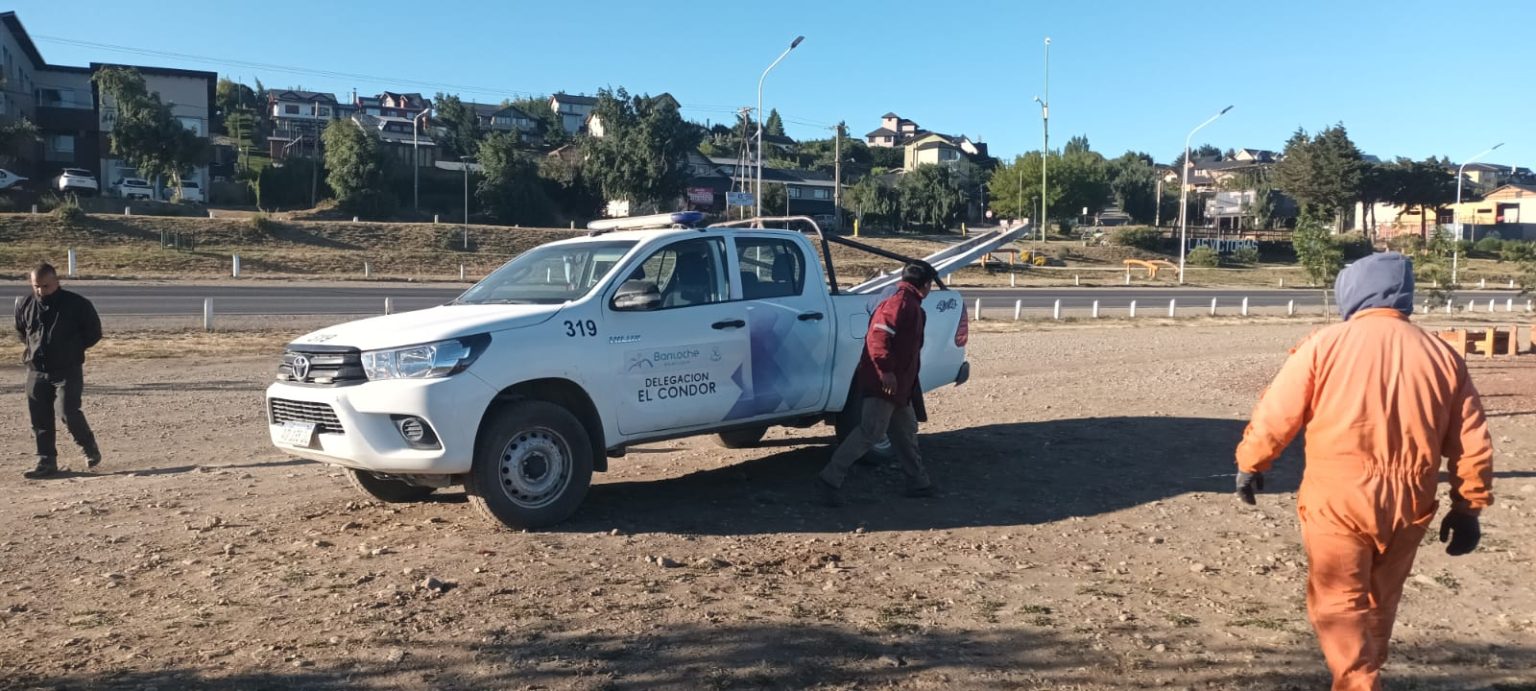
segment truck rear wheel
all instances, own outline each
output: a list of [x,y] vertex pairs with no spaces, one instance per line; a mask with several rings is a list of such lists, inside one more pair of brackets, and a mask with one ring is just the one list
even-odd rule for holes
[[529,529],[551,526],[570,516],[582,502],[589,487],[593,470],[593,449],[583,424],[565,408],[543,401],[519,401],[493,409],[482,426],[471,470],[466,479],[466,491],[472,504],[484,515],[514,529]]
[[[861,424],[863,395],[856,391],[850,394],[848,402],[836,418],[835,427],[836,443],[841,444],[853,430]],[[882,438],[876,442],[860,461],[865,464],[876,465],[882,464],[892,461],[895,457],[894,451],[888,439]]]
[[353,487],[376,500],[387,503],[408,503],[424,501],[436,490],[432,487],[414,485],[401,480],[358,469],[348,469],[348,478]]
[[725,449],[733,449],[754,448],[761,442],[767,431],[767,427],[756,427],[720,432],[715,435],[717,444]]

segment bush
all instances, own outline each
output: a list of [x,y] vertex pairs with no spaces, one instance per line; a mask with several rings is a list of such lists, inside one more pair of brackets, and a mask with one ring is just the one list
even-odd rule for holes
[[1523,262],[1536,260],[1536,244],[1514,240],[1504,241],[1499,253],[1500,261]]
[[1344,261],[1351,261],[1363,258],[1375,252],[1374,248],[1369,240],[1359,233],[1349,233],[1340,235],[1333,239],[1335,243],[1343,253]]
[[1388,240],[1387,245],[1388,249],[1410,256],[1415,256],[1422,252],[1425,247],[1424,239],[1418,235],[1399,235]]
[[1160,249],[1163,244],[1161,231],[1151,228],[1137,228],[1133,227],[1120,229],[1113,232],[1111,239],[1112,243],[1119,246],[1130,247],[1152,251]]
[[52,211],[53,216],[63,223],[72,225],[84,222],[88,215],[79,205],[78,201],[71,195],[57,202]]
[[1503,240],[1497,237],[1486,237],[1474,243],[1474,252],[1487,256],[1492,256],[1499,255],[1505,243]]
[[1189,264],[1196,266],[1210,268],[1214,268],[1220,266],[1220,255],[1210,247],[1200,246],[1189,251],[1186,259]]
[[267,214],[263,213],[256,213],[250,219],[251,224],[255,231],[262,234],[270,235],[276,232],[279,228],[279,224]]
[[1244,247],[1233,251],[1231,254],[1231,259],[1233,263],[1245,265],[1254,265],[1259,262],[1260,256],[1258,249],[1251,247]]

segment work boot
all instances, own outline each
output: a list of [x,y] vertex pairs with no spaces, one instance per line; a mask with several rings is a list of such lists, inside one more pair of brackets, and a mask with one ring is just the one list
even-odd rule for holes
[[909,485],[903,493],[903,496],[909,498],[925,498],[934,496],[936,493],[936,487],[932,482],[920,485]]
[[54,461],[50,459],[48,460],[40,460],[34,469],[29,471],[24,472],[24,478],[29,479],[40,479],[49,477],[58,473],[57,467]]
[[842,493],[841,489],[832,485],[820,477],[818,477],[813,481],[815,488],[816,502],[828,507],[841,507],[845,505],[846,501]]

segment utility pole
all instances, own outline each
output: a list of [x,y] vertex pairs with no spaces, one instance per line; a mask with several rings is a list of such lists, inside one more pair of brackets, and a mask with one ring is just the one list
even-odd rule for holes
[[834,188],[833,192],[834,208],[834,216],[837,228],[840,232],[842,226],[841,189],[841,163],[840,144],[846,122],[840,121],[836,128],[834,148]]
[[1042,158],[1042,180],[1040,226],[1040,239],[1042,243],[1045,241],[1047,222],[1047,170],[1049,147],[1048,122],[1049,118],[1049,55],[1050,37],[1045,37],[1044,42],[1044,99],[1040,101],[1042,108],[1043,143]]
[[1154,227],[1160,227],[1161,192],[1163,180],[1163,176],[1159,173],[1156,178],[1155,207],[1155,214]]

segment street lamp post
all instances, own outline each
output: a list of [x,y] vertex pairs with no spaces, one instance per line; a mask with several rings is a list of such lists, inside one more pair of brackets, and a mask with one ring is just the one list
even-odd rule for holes
[[464,187],[464,215],[463,238],[463,247],[466,252],[469,248],[468,241],[469,209],[468,205],[469,197],[468,175],[470,162],[473,161],[473,157],[465,155],[460,156],[463,171]]
[[762,136],[764,127],[763,100],[762,94],[764,81],[768,73],[796,47],[803,41],[804,35],[796,37],[785,51],[766,68],[759,79],[758,90],[756,146],[757,159],[755,193],[755,209],[757,217],[762,215],[762,181],[763,159]]
[[1044,98],[1036,97],[1035,101],[1041,104],[1043,138],[1042,157],[1041,210],[1039,224],[1040,231],[1039,236],[1042,244],[1045,240],[1046,228],[1048,224],[1047,211],[1047,171],[1049,147],[1048,125],[1049,107],[1049,48],[1051,41],[1049,37],[1044,38]]
[[420,166],[419,147],[419,138],[420,120],[430,112],[428,110],[424,110],[413,118],[413,159],[412,163],[413,173],[413,210],[419,211],[419,170]]
[[1183,165],[1179,215],[1180,219],[1180,239],[1178,275],[1180,284],[1185,283],[1185,259],[1187,244],[1187,196],[1189,184],[1190,143],[1194,134],[1231,110],[1233,106],[1229,105],[1197,126],[1187,135],[1186,140]]
[[[1467,165],[1503,146],[1503,141],[1483,151],[1468,159],[1458,167],[1457,181],[1456,207],[1454,216],[1456,227],[1456,238],[1458,242],[1463,239],[1462,234],[1463,224],[1460,219],[1463,186],[1464,170]],[[1453,264],[1451,281],[1452,285],[1456,285],[1459,266],[1459,247],[1453,247]]]

